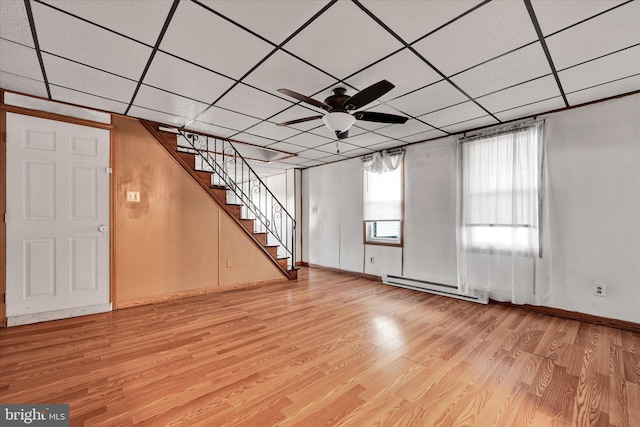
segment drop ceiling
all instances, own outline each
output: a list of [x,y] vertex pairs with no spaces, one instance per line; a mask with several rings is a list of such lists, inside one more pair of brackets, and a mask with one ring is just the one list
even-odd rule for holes
[[[269,163],[255,162],[254,167],[263,177],[292,168],[306,168],[366,154],[377,150],[419,142],[640,90],[640,1],[517,1],[467,1],[339,0],[335,1],[245,0],[128,0],[1,0],[0,5],[0,88],[153,121],[296,154],[283,160]],[[319,109],[296,101],[276,91],[284,87],[323,101],[339,85],[352,94],[385,78],[396,88],[362,109],[408,116],[406,125],[394,125],[357,121],[347,139],[338,142],[320,119],[280,128],[277,123],[322,113]]]

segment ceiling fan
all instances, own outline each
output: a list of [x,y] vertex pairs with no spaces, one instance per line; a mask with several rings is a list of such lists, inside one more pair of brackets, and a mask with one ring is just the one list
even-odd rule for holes
[[347,139],[350,127],[358,120],[383,123],[398,124],[403,124],[407,121],[408,117],[384,113],[365,111],[357,111],[352,114],[348,111],[359,109],[382,96],[395,87],[392,83],[386,80],[382,80],[364,89],[352,96],[346,95],[345,87],[337,87],[333,89],[333,95],[328,97],[322,102],[288,89],[278,89],[279,92],[327,111],[326,114],[297,119],[278,124],[278,126],[285,126],[318,119],[322,119],[326,126],[335,133],[338,139]]

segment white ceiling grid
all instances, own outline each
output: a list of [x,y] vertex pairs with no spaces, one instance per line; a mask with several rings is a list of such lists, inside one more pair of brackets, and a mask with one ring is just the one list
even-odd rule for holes
[[[296,156],[267,164],[253,163],[259,173],[267,176],[293,167],[304,168],[422,141],[640,90],[640,0],[515,0],[511,1],[381,0],[168,0],[115,2],[110,0],[1,0],[0,5],[0,88],[159,122],[292,153]],[[356,121],[348,138],[336,144],[335,137],[319,119],[280,128],[278,123],[304,117],[322,115],[323,111],[277,92],[284,87],[323,101],[339,85],[351,95],[384,78],[397,87],[362,109],[410,117],[404,125]]]

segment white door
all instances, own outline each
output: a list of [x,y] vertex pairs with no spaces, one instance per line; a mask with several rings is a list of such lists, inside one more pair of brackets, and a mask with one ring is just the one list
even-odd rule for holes
[[110,310],[109,251],[109,168],[110,135],[108,130],[7,113],[7,192],[7,216],[6,221],[7,253],[6,284],[7,322],[9,326],[67,317]]

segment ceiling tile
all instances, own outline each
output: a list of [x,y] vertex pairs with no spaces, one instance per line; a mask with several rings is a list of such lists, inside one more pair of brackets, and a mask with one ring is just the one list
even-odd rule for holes
[[423,87],[442,79],[438,74],[422,60],[408,49],[405,49],[401,51],[346,80],[346,83],[361,90],[383,79],[391,81],[396,87],[379,99],[385,101],[394,98]]
[[343,156],[339,154],[335,154],[325,157],[321,158],[321,159],[324,163],[328,163],[340,161],[348,159],[348,157],[347,156]]
[[522,84],[485,96],[476,99],[481,105],[493,113],[502,111],[549,98],[560,96],[560,92],[554,76],[548,76]]
[[261,137],[250,133],[243,132],[233,136],[233,139],[239,141],[263,147],[265,147],[274,143],[278,141],[273,139]]
[[51,55],[43,54],[43,59],[49,83],[75,90],[98,96],[122,102],[129,103],[132,97],[136,87],[136,82],[101,71],[70,61]]
[[500,123],[491,116],[483,116],[485,117],[480,117],[470,120],[444,127],[443,126],[443,130],[450,133],[458,133],[480,127],[496,124]]
[[446,130],[445,126],[460,122],[477,118],[486,115],[485,111],[474,103],[470,101],[454,106],[421,116],[419,118],[435,127],[436,127]]
[[206,103],[211,103],[223,94],[227,89],[231,87],[234,81],[230,79],[161,52],[157,52],[145,77],[144,82],[145,84],[158,87],[177,94],[199,100]]
[[304,169],[305,168],[307,168],[322,165],[323,163],[323,162],[315,160],[311,161],[310,161],[300,164],[300,167]]
[[0,37],[9,40],[31,47],[35,47],[33,40],[31,31],[26,12],[24,1],[0,1]]
[[316,135],[308,133],[304,133],[291,137],[284,142],[295,144],[304,147],[311,148],[325,144],[330,140],[326,138]]
[[279,142],[270,145],[267,147],[291,153],[298,153],[307,149],[307,147],[303,147],[298,145],[293,144],[284,142]]
[[81,106],[90,106],[91,108],[100,109],[109,112],[114,112],[123,115],[129,105],[126,103],[116,101],[61,87],[51,85],[50,87],[52,98],[53,100],[60,101]]
[[[259,87],[275,95],[297,102],[299,102],[276,91],[281,88],[286,88],[305,95],[313,97],[316,93],[338,83],[335,79],[300,60],[288,53],[282,51],[278,51],[270,57],[242,81],[255,87]],[[318,100],[323,100],[322,96],[318,96]],[[282,71],[287,69],[287,73]]]
[[323,69],[335,77],[342,78],[354,73],[380,58],[402,47],[398,41],[362,11],[353,2],[339,1],[334,4],[322,15],[302,31],[292,40],[284,45],[285,49]]
[[[113,0],[93,0],[89,1],[67,0],[44,0],[45,2],[68,12],[145,43],[151,46],[155,45],[171,7],[171,1],[155,1],[151,8],[146,1],[120,1],[115,8]],[[140,17],[144,17],[144,25],[140,24]]]
[[567,97],[569,104],[574,106],[583,103],[593,101],[620,94],[636,91],[640,89],[640,75],[635,75],[630,77],[594,87],[572,93],[568,93]]
[[238,132],[235,130],[222,127],[195,120],[185,127],[196,132],[201,132],[222,138],[228,138],[232,135],[236,134]]
[[572,68],[559,72],[558,74],[565,92],[572,92],[589,87],[626,77],[640,73],[640,45],[636,47],[624,50]]
[[368,148],[366,148],[346,149],[341,142],[341,145],[340,154],[351,158],[359,156],[362,156],[373,153],[375,151]]
[[[242,25],[274,43],[279,44],[292,34],[325,6],[326,0],[307,0],[303,1],[277,0],[262,1],[250,0],[201,0],[202,3],[241,25]],[[266,15],[270,19],[265,19]]]
[[225,128],[234,129],[241,131],[259,123],[262,120],[214,106],[210,108],[197,117],[197,120],[213,125],[221,126]]
[[216,106],[260,118],[266,119],[276,114],[292,105],[292,103],[270,94],[258,90],[244,84],[240,83],[224,95],[222,99],[216,103]]
[[415,49],[419,52],[437,68],[447,75],[451,75],[524,45],[538,39],[537,35],[527,12],[524,2],[506,1],[493,1],[485,5],[415,44]]
[[550,67],[540,43],[535,43],[528,46],[452,77],[451,80],[472,97],[477,97],[483,95],[551,73]]
[[382,129],[377,130],[376,132],[389,137],[394,138],[401,138],[412,135],[418,133],[425,132],[429,130],[433,130],[432,126],[427,125],[420,121],[415,119],[409,119],[405,124],[389,126]]
[[402,138],[402,142],[409,143],[414,143],[428,140],[440,137],[447,136],[447,133],[437,130],[433,130],[424,132],[406,137]]
[[338,141],[333,141],[323,145],[314,148],[314,150],[324,152],[328,155],[336,154],[339,149],[341,155],[344,151],[356,149],[360,149],[360,147],[352,145],[348,143],[344,140]]
[[[340,154],[345,155],[349,152],[349,156],[353,156],[358,154],[351,154],[354,153],[360,153],[358,152],[367,153],[371,153],[370,149],[357,146],[358,145],[351,144],[346,140],[339,140],[340,148]],[[318,147],[318,149],[329,152],[335,152],[335,141],[324,146],[326,148]]]
[[421,0],[366,0],[362,2],[366,8],[379,18],[406,42],[410,43],[434,30],[480,3],[480,1],[475,1],[460,0],[456,1],[444,0],[431,0],[427,1]]
[[554,110],[566,107],[565,106],[563,99],[559,96],[555,98],[534,103],[511,109],[501,112],[495,113],[495,116],[499,119],[503,121],[511,120],[521,118]]
[[284,126],[278,126],[274,123],[270,122],[262,122],[248,129],[247,128],[247,132],[260,136],[267,137],[278,140],[282,140],[290,137],[300,133],[301,131],[290,127]]
[[0,70],[0,87],[7,90],[10,90],[26,94],[44,97],[48,96],[44,82],[27,78],[20,76],[4,72]]
[[190,1],[181,1],[163,39],[160,48],[177,56],[184,58],[235,79],[240,78],[273,49],[271,45],[255,36],[221,18],[204,8]]
[[581,0],[567,0],[559,1],[537,0],[532,0],[532,4],[543,35],[546,36],[554,32],[575,24],[622,3],[627,0],[591,0],[587,1]]
[[469,99],[447,81],[442,81],[430,86],[386,103],[402,112],[410,112],[415,117],[468,100]]
[[299,153],[299,157],[302,158],[310,160],[316,160],[324,158],[329,156],[332,155],[324,151],[321,151],[313,149],[309,149]]
[[[44,51],[126,77],[138,80],[141,76],[152,50],[148,47],[64,14],[39,3],[32,2],[33,13],[37,29],[40,48]],[[64,31],[59,30],[64,27]]]
[[284,163],[288,168],[295,166],[305,163],[309,162],[309,160],[298,156],[294,156],[296,157],[292,157],[284,159],[280,162],[278,163]]
[[133,104],[140,107],[148,108],[184,118],[184,123],[193,118],[205,109],[207,105],[200,102],[196,101],[143,85],[142,85],[139,90]]
[[349,144],[354,145],[361,147],[367,147],[389,140],[390,138],[383,135],[372,133],[366,133],[348,138],[347,141]]
[[168,114],[150,109],[132,106],[128,113],[128,116],[145,119],[172,126],[181,127],[185,124],[185,119],[181,117]]
[[37,54],[35,49],[13,42],[0,39],[0,71],[6,72],[28,78],[43,81],[43,76]]
[[555,67],[559,70],[632,45],[640,42],[640,2],[631,2],[581,24],[546,38],[546,42],[554,62]]

